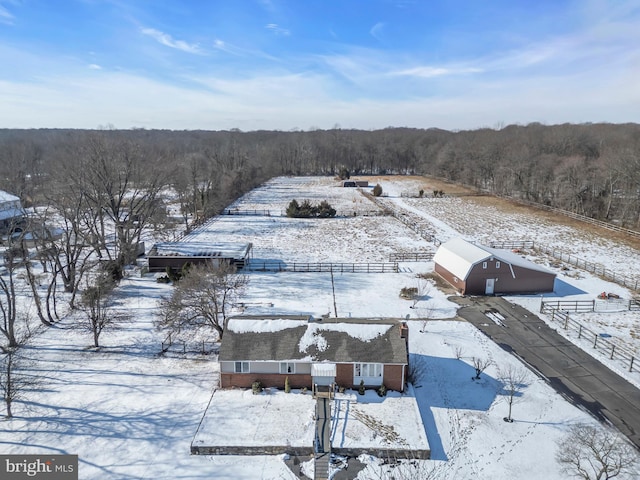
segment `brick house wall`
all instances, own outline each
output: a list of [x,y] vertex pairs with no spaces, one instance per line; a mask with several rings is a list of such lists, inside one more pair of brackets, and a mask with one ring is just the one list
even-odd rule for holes
[[341,364],[336,364],[336,378],[335,382],[337,386],[348,388],[353,388],[353,364]]
[[220,374],[220,383],[222,388],[234,387],[245,388],[251,388],[252,383],[259,381],[263,387],[271,387],[284,389],[285,379],[288,375],[291,388],[299,388],[306,387],[310,389],[312,385],[311,375],[307,374],[277,374],[255,373],[223,373]]
[[387,389],[401,392],[404,390],[404,386],[403,365],[384,365],[383,378],[383,383]]

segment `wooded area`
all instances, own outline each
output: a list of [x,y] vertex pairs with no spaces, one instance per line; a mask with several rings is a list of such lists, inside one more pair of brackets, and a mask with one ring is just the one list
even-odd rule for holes
[[[352,175],[379,174],[407,174],[430,175],[492,193],[520,198],[636,229],[640,226],[640,124],[567,124],[551,126],[530,124],[522,126],[454,132],[436,129],[389,128],[375,131],[333,129],[306,131],[236,131],[94,130],[0,130],[0,188],[19,196],[25,205],[46,204],[68,208],[83,202],[90,211],[122,222],[127,211],[135,211],[122,232],[120,255],[131,255],[127,250],[146,223],[153,224],[159,203],[158,191],[166,185],[173,186],[182,206],[186,227],[190,218],[205,218],[219,212],[234,199],[272,177],[279,175],[336,175],[346,170]],[[102,197],[109,198],[108,208],[96,208]]]

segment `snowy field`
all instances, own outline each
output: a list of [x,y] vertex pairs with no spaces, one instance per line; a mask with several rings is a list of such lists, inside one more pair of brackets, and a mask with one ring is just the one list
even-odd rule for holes
[[[14,404],[14,419],[0,421],[0,451],[4,453],[79,454],[81,479],[295,479],[281,457],[222,457],[189,455],[190,445],[217,383],[218,366],[213,355],[159,355],[161,342],[167,333],[154,329],[156,304],[173,287],[156,283],[153,275],[140,275],[140,270],[132,270],[117,290],[119,309],[129,313],[129,319],[102,334],[102,349],[92,349],[90,334],[78,328],[78,317],[71,315],[32,338],[26,350],[31,361],[28,371],[39,379],[39,385]],[[504,391],[498,379],[498,367],[522,365],[469,324],[454,320],[456,307],[445,294],[416,275],[433,271],[432,263],[402,263],[401,274],[335,274],[335,306],[329,273],[251,273],[243,312],[250,314],[335,314],[342,316],[410,318],[410,350],[423,372],[414,390],[433,457],[417,467],[439,479],[567,479],[555,460],[556,443],[573,423],[596,423],[588,414],[566,402],[532,372],[527,373],[526,387],[513,406],[514,424],[502,421],[507,412]],[[338,187],[339,182],[328,178],[276,178],[237,201],[233,208],[283,210],[291,199],[319,201],[326,199],[345,217],[325,220],[226,216],[213,220],[185,240],[253,242],[255,259],[320,262],[386,262],[391,252],[434,251],[434,247],[392,217],[354,215],[375,210],[375,205],[354,189]],[[640,252],[577,228],[551,223],[532,214],[503,212],[474,198],[414,199],[400,197],[400,193],[429,186],[421,180],[392,177],[378,179],[388,197],[382,199],[414,216],[443,240],[459,235],[484,242],[492,240],[533,239],[551,246],[572,245],[573,254],[634,274],[633,267],[640,264]],[[610,313],[580,318],[591,328],[619,337],[638,352],[640,341],[639,315]],[[614,292],[631,299],[632,292],[576,270],[558,271],[559,277],[568,287],[563,298],[593,298],[602,291]],[[367,466],[357,479],[391,478],[388,468],[372,458],[362,457]],[[473,356],[494,360],[479,381],[471,381]],[[425,294],[417,304],[399,298],[400,288],[416,286]],[[540,297],[510,298],[538,312]]]

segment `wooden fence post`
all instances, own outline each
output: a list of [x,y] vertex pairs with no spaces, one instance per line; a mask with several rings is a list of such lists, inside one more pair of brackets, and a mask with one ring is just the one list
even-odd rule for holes
[[579,325],[578,339],[582,338],[581,337],[582,331],[582,325]]
[[632,372],[634,360],[634,358],[632,355],[630,363],[629,372]]
[[613,359],[614,354],[615,350],[615,345],[613,345],[612,348],[611,352],[610,359]]
[[593,348],[596,348],[597,346],[598,334],[594,334],[594,343]]

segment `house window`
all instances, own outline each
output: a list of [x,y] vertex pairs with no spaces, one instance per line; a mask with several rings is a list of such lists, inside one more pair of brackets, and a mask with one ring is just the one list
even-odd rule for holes
[[459,278],[455,277],[453,278],[455,283],[458,283],[458,279]]
[[283,374],[294,374],[295,372],[295,363],[287,362],[281,362],[280,365],[280,373]]
[[354,366],[354,377],[382,377],[382,364],[376,363],[355,363]]
[[236,373],[249,373],[249,362],[243,362],[237,361],[239,362],[235,362],[234,371]]
[[496,261],[495,265],[496,269],[499,269],[500,267],[500,261]]
[[483,269],[487,269],[487,262],[483,262],[482,267]]

